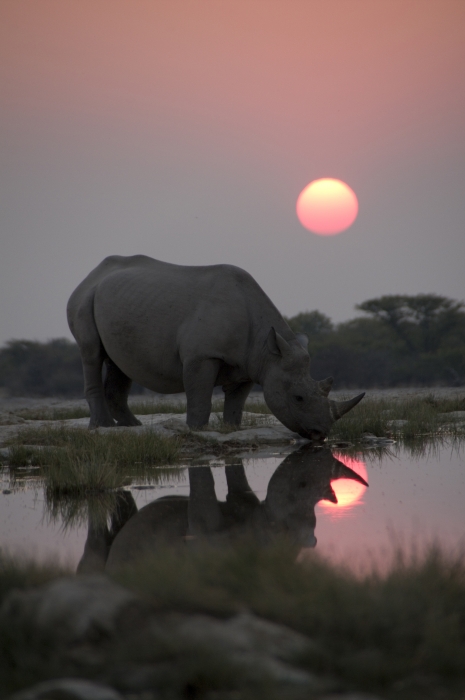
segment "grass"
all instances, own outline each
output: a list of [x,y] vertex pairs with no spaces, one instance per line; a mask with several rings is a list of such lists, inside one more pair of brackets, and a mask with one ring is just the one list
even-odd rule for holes
[[[431,395],[424,398],[417,398],[399,401],[383,399],[365,399],[353,409],[334,424],[330,437],[338,440],[357,441],[365,433],[371,433],[379,437],[393,437],[398,440],[406,441],[422,437],[436,437],[445,436],[461,438],[465,436],[465,422],[458,422],[444,415],[453,411],[465,410],[465,399],[436,399]],[[406,424],[397,426],[390,421],[405,420]]]
[[[90,416],[89,410],[87,406],[69,406],[71,407],[59,408],[48,407],[40,408],[28,408],[17,411],[17,415],[28,420],[55,421],[84,418]],[[129,404],[132,412],[136,415],[169,414],[182,414],[186,412],[187,408],[186,401],[155,400],[151,399],[134,401],[130,399]],[[261,414],[270,414],[271,412],[263,401],[252,398],[246,402],[245,411]],[[220,398],[215,398],[212,402],[212,412],[223,412],[224,399]]]
[[[266,427],[274,424],[270,413],[254,412],[247,412],[247,409],[242,418],[241,427],[242,429]],[[236,432],[239,427],[224,422],[223,417],[221,413],[215,413],[213,421],[210,417],[210,429],[222,433]]]
[[316,556],[304,565],[295,565],[295,554],[286,544],[262,550],[249,542],[237,549],[201,550],[186,556],[181,552],[169,551],[136,569],[121,575],[119,581],[168,608],[207,612],[216,615],[229,615],[242,609],[248,609],[265,618],[284,624],[305,634],[317,642],[320,651],[301,660],[301,665],[309,670],[339,677],[358,689],[377,691],[388,688],[419,675],[440,679],[440,685],[460,678],[465,685],[465,562],[463,556],[448,556],[433,546],[423,557],[396,552],[390,572],[383,577],[373,573],[361,579],[341,569],[334,568]]
[[[332,566],[315,555],[302,564],[296,564],[294,551],[284,542],[263,549],[249,541],[243,541],[237,548],[185,547],[158,550],[156,556],[136,567],[122,572],[116,577],[119,582],[153,602],[155,610],[174,610],[186,613],[204,613],[226,618],[244,609],[301,632],[314,642],[306,654],[295,660],[296,666],[314,673],[339,679],[342,689],[370,692],[389,698],[460,698],[465,688],[465,561],[463,553],[447,554],[434,546],[421,555],[395,551],[390,570],[383,575],[373,572],[359,578],[346,570]],[[42,568],[23,562],[15,565],[11,560],[0,558],[0,598],[12,587],[26,588],[48,580],[61,573],[58,569]],[[208,677],[208,656],[201,671]],[[185,670],[180,662],[180,674]]]
[[139,433],[128,431],[118,431],[102,434],[84,429],[55,428],[46,426],[41,428],[25,428],[9,441],[10,447],[10,468],[32,464],[40,466],[49,499],[60,494],[64,496],[84,496],[88,494],[123,487],[132,477],[155,480],[161,476],[159,465],[171,465],[179,458],[180,444],[178,439],[159,435],[150,431]]
[[17,415],[27,420],[55,421],[82,418],[91,416],[90,415],[88,407],[84,406],[77,406],[73,407],[59,408],[46,407],[30,408],[22,409],[16,412]]

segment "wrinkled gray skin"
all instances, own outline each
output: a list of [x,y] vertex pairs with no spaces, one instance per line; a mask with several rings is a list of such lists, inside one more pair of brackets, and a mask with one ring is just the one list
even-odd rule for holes
[[[139,255],[130,257],[110,256],[94,269],[71,295],[67,309],[69,326],[79,346],[84,370],[85,392],[91,414],[89,427],[140,424],[126,404],[132,380],[158,393],[176,393],[185,391],[187,396],[187,424],[192,428],[201,428],[208,424],[213,388],[221,385],[225,393],[224,422],[239,426],[245,401],[254,382],[262,385],[266,403],[277,418],[289,429],[311,440],[319,441],[325,438],[334,422],[363,398],[363,394],[350,401],[337,402],[327,399],[332,383],[332,378],[318,382],[312,379],[309,372],[310,358],[301,338],[296,337],[273,304],[250,275],[239,268],[228,265],[193,267],[173,265]],[[107,365],[105,384],[101,383],[103,362]]]
[[338,501],[330,482],[340,478],[352,479],[367,485],[366,481],[336,458],[326,449],[315,450],[311,445],[286,458],[270,479],[265,500],[261,502],[251,490],[242,464],[227,466],[225,470],[228,488],[226,502],[217,501],[213,477],[210,467],[189,467],[190,497],[165,497],[153,501],[138,512],[130,492],[120,492],[110,528],[99,519],[95,524],[90,516],[84,554],[78,566],[78,573],[110,572],[133,564],[149,555],[154,556],[160,546],[181,544],[190,539],[207,541],[222,544],[244,534],[252,535],[257,542],[265,544],[277,536],[284,536],[297,548],[315,546],[315,506],[320,500]]

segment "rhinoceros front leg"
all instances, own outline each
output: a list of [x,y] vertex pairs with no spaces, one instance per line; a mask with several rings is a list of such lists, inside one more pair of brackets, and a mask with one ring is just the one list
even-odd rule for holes
[[208,425],[212,404],[211,399],[216,380],[220,367],[220,361],[213,359],[196,359],[183,362],[183,381],[187,399],[187,425],[191,428],[202,428]]
[[132,380],[126,375],[107,357],[106,362],[107,370],[104,385],[104,392],[106,401],[110,412],[112,416],[117,422],[117,426],[136,426],[142,424],[133,414],[130,410],[127,402]]
[[253,382],[243,382],[245,383],[227,385],[223,386],[225,397],[223,417],[224,423],[229,425],[240,426],[241,424],[243,411],[246,400],[253,386]]

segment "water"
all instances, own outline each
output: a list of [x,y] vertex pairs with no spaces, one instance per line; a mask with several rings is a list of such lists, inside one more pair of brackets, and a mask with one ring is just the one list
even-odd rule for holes
[[[380,456],[373,451],[348,456],[341,453],[304,448],[284,457],[229,459],[227,464],[175,468],[169,470],[161,483],[132,483],[119,505],[113,496],[112,508],[118,507],[123,520],[148,505],[143,512],[133,516],[121,530],[111,552],[112,563],[130,558],[137,552],[152,551],[159,541],[177,542],[204,538],[220,544],[246,532],[264,544],[283,534],[300,547],[302,557],[313,549],[333,562],[345,562],[354,567],[361,567],[374,560],[380,565],[387,560],[394,544],[422,547],[434,541],[451,550],[465,543],[465,474],[464,449],[451,443],[427,447],[417,455],[400,446]],[[89,533],[84,503],[71,523],[61,515],[51,518],[37,470],[15,470],[15,480],[5,468],[0,497],[0,547],[14,554],[26,555],[40,561],[57,559],[75,568],[81,560]],[[102,528],[94,513],[91,532],[94,544]],[[69,514],[73,504],[68,502],[63,510]]]

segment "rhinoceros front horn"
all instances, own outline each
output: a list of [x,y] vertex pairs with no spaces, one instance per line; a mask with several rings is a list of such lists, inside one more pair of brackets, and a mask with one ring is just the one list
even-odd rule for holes
[[365,391],[359,395],[349,400],[343,401],[330,400],[331,413],[334,420],[338,420],[339,419],[356,405],[360,402],[365,395]]

